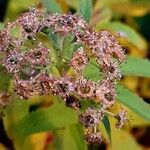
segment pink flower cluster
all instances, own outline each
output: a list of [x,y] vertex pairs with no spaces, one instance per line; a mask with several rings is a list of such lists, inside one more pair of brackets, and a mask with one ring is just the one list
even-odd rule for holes
[[[15,21],[6,25],[3,30],[0,31],[0,52],[3,57],[1,61],[2,65],[6,68],[9,73],[13,75],[14,87],[14,92],[26,99],[34,95],[45,95],[52,94],[61,97],[67,106],[71,107],[79,111],[82,109],[81,101],[88,100],[97,102],[98,108],[87,108],[86,111],[79,114],[79,120],[86,129],[86,134],[85,138],[88,142],[97,143],[102,141],[102,137],[98,128],[98,124],[102,121],[103,117],[107,111],[106,110],[112,107],[115,102],[116,94],[115,85],[116,87],[117,82],[121,77],[121,73],[118,66],[124,61],[125,57],[124,52],[118,43],[117,36],[107,31],[102,31],[98,32],[85,22],[84,19],[75,14],[64,14],[48,13],[42,10],[32,9],[24,14],[23,14]],[[68,61],[69,65],[74,71],[74,75],[67,75],[67,71],[58,77],[51,74],[47,71],[48,66],[54,62],[51,54],[51,50],[37,39],[37,35],[49,27],[53,32],[65,37],[70,33],[74,35],[74,44],[79,46],[72,55],[72,59]],[[83,73],[87,65],[94,57],[104,78],[98,82],[95,82],[85,78]],[[117,127],[121,128],[126,121],[125,111],[114,116],[118,121],[116,124]],[[18,29],[21,35],[15,36],[10,32],[14,29]],[[36,42],[35,46],[26,46],[29,41]]]

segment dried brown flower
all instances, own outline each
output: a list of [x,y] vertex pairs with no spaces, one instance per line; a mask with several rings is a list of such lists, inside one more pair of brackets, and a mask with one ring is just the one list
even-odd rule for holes
[[87,133],[85,136],[85,140],[89,143],[96,144],[100,144],[103,140],[101,135],[100,132],[95,132],[97,133]]
[[92,99],[95,95],[95,84],[91,81],[87,80],[82,77],[79,77],[81,78],[77,80],[76,83],[76,89],[77,95],[81,96],[83,98],[91,98]]
[[32,85],[31,81],[20,80],[16,80],[15,82],[14,80],[14,92],[18,94],[19,96],[20,94],[20,98],[26,99],[30,98],[33,94],[34,90],[32,87]]
[[81,108],[81,103],[80,102],[76,97],[72,96],[68,96],[67,98],[66,96],[66,102],[65,100],[66,106],[67,106],[72,108],[78,110]]
[[42,43],[38,43],[40,44],[35,48],[26,53],[25,56],[27,60],[30,60],[30,63],[34,65],[45,65],[49,63],[50,63],[50,59],[48,59],[49,52],[48,54],[49,50],[42,45]]
[[79,120],[86,128],[89,127],[95,126],[95,125],[99,124],[103,117],[103,112],[102,111],[98,109],[98,110],[90,108],[88,108],[85,113],[80,114],[79,116]]
[[116,116],[115,114],[115,119],[117,119],[116,127],[120,129],[120,127],[121,129],[128,120],[126,116],[126,112],[127,111],[124,110],[120,111]]
[[6,92],[0,92],[0,106],[1,106],[5,107],[10,101],[10,95]]

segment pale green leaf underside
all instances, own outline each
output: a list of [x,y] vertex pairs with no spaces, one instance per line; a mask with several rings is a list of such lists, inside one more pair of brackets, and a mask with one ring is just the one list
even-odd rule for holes
[[81,16],[88,22],[89,22],[91,17],[92,11],[92,1],[90,0],[81,0],[80,3],[80,5],[77,13]]
[[61,8],[56,1],[57,0],[42,0],[43,6],[48,10],[46,11],[50,11],[54,13],[61,13]]
[[120,85],[118,85],[117,88],[118,93],[117,97],[118,101],[119,101],[130,109],[136,113],[140,116],[149,121],[150,121],[150,106],[146,103],[144,102],[142,98],[138,97],[138,96],[127,89]]

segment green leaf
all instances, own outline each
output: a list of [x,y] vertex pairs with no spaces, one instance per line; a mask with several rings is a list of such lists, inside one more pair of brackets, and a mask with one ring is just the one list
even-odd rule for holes
[[112,145],[113,146],[109,145],[110,148],[107,149],[111,150],[142,150],[142,149],[130,133],[125,130],[120,130],[116,129],[113,125],[111,126],[112,132]]
[[[106,7],[107,8],[103,8],[95,11],[95,15],[96,19],[95,20],[99,21],[97,22],[97,26],[99,26],[99,24],[105,23],[110,21],[112,17],[112,12],[110,8]],[[94,20],[93,18],[92,22]]]
[[0,22],[0,30],[2,30],[4,26],[4,24]]
[[55,13],[61,13],[61,7],[57,4],[56,0],[42,0],[43,5],[47,10],[48,11]]
[[14,21],[22,12],[26,12],[29,8],[29,6],[31,6],[36,7],[34,6],[42,1],[38,0],[30,0],[27,2],[28,1],[18,0],[9,0],[8,5],[6,10],[5,19],[8,19],[9,17],[9,21]]
[[70,108],[68,108],[62,104],[55,104],[50,107],[50,108],[38,110],[29,114],[30,115],[25,116],[24,118],[14,125],[13,129],[14,133],[14,135],[18,137],[23,136],[27,136],[33,134],[31,133],[36,133],[49,130],[54,130],[59,129],[66,126],[77,123],[77,113],[73,110]]
[[150,121],[150,106],[146,103],[145,103],[143,99],[139,97],[138,96],[127,89],[120,85],[118,85],[117,88],[118,93],[117,98],[119,101],[125,105],[134,112],[138,114],[140,116],[149,121]]
[[48,38],[51,44],[52,44],[53,50],[52,52],[54,57],[56,61],[60,60],[60,56],[61,46],[62,37],[57,33],[53,33],[52,29],[50,29],[48,34]]
[[[28,114],[29,112],[29,104],[30,102],[28,101],[16,99],[17,98],[13,97],[12,98],[13,103],[12,101],[10,104],[8,104],[4,112],[5,116],[4,118],[3,116],[3,121],[4,127],[8,137],[13,140],[14,149],[17,150],[23,149],[23,148],[26,144],[25,144],[27,140],[28,139],[22,138],[18,138],[20,139],[15,138],[13,134],[13,125],[18,121]],[[31,147],[31,143],[29,142],[27,143],[29,150]]]
[[77,13],[81,16],[88,22],[89,22],[92,14],[92,1],[90,0],[81,0],[80,3],[80,5]]
[[147,45],[144,39],[132,28],[127,25],[120,22],[112,22],[110,23],[111,22],[107,23],[98,24],[97,28],[101,30],[105,30],[103,29],[110,30],[116,32],[117,32],[123,36],[123,37],[127,38],[129,42],[130,42],[134,45],[136,46],[141,50],[142,50],[146,49]]
[[121,67],[121,69],[124,75],[133,75],[145,77],[150,77],[150,62],[149,60],[135,57],[130,57],[132,56],[128,57],[126,61]]
[[54,142],[56,150],[71,150],[69,149],[74,150],[86,150],[87,148],[87,144],[85,143],[84,136],[84,130],[82,126],[78,124],[73,124],[75,125],[71,125],[64,128],[60,130],[58,130],[55,132],[53,133],[55,133],[54,140],[55,140]]
[[69,0],[65,0],[66,3],[72,8],[76,9],[78,7],[80,0],[75,0],[71,1]]
[[63,41],[63,49],[62,47],[63,51],[63,58],[66,59],[71,59],[75,46],[74,42],[73,44],[74,36],[73,34],[70,34],[66,36]]
[[12,99],[13,102],[7,105],[6,109],[5,110],[5,118],[4,116],[3,120],[5,127],[5,129],[10,138],[12,138],[13,134],[12,131],[13,133],[12,129],[13,130],[12,126],[18,121],[28,114],[29,110],[29,101],[19,100],[15,98],[12,97],[13,101]]
[[111,143],[111,130],[110,123],[109,119],[107,115],[106,114],[103,118],[102,122],[106,130],[108,137]]
[[5,91],[7,91],[8,90],[10,85],[11,77],[6,71],[7,70],[3,69],[5,68],[0,65],[0,90]]
[[136,4],[145,5],[149,6],[150,5],[150,1],[148,0],[129,0],[132,2],[130,3]]
[[87,78],[88,78],[93,81],[97,81],[101,79],[100,70],[98,65],[95,60],[91,60],[91,62],[87,64],[87,65],[84,72],[84,76]]
[[50,29],[48,36],[49,39],[52,44],[52,45],[55,50],[60,50],[60,49],[61,45],[60,47],[61,43],[61,38],[59,34],[57,33],[52,33],[54,32]]

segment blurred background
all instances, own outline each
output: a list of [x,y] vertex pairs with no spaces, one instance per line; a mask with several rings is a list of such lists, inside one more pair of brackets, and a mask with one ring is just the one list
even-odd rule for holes
[[[98,31],[99,30],[106,29],[125,35],[125,38],[120,41],[123,46],[125,50],[126,54],[137,57],[150,59],[150,0],[93,0],[93,10],[92,17],[90,21],[91,25],[96,27]],[[112,132],[112,137],[114,145],[113,150],[126,150],[130,148],[132,150],[150,150],[150,125],[145,121],[131,112],[129,112],[135,120],[127,127],[126,127],[125,131],[120,131],[120,135],[115,133],[115,128]],[[48,7],[47,3],[51,3],[52,6],[56,1],[62,13],[70,12],[75,13],[78,7],[80,0],[42,0],[44,1],[36,0],[0,0],[0,22],[4,22],[11,21],[15,20],[20,14],[28,10],[29,6],[34,6],[40,9],[43,8]],[[121,81],[124,85],[144,99],[144,101],[150,104],[150,78],[137,77],[133,76],[124,76]],[[52,134],[49,132],[42,132],[44,133],[35,134],[30,137],[30,143],[32,146],[31,150],[49,150],[56,148],[50,145],[53,138]],[[4,127],[4,123],[1,116],[0,121],[0,150],[14,150],[14,142],[9,136],[6,132]],[[39,107],[45,107],[50,105],[50,101],[48,97],[44,97],[42,103],[38,104],[34,104],[30,106],[31,112]],[[109,149],[108,145],[105,142],[97,146],[97,149],[105,150]],[[23,149],[30,149],[27,144]]]

